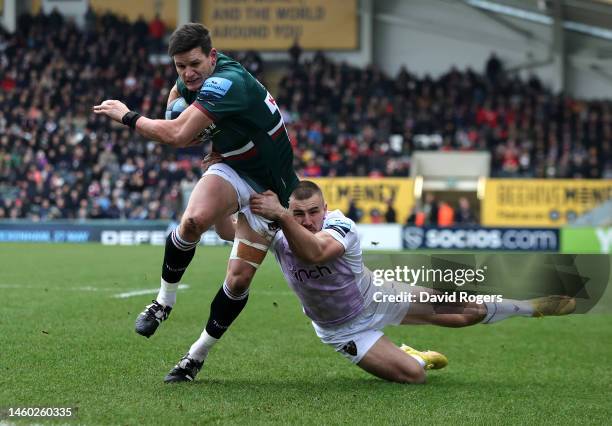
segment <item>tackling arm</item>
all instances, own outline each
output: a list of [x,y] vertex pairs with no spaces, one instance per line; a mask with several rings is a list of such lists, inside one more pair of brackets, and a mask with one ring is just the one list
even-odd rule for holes
[[343,245],[331,236],[328,232],[322,231],[314,234],[296,222],[287,210],[286,213],[280,216],[278,221],[288,242],[293,254],[305,262],[313,264],[325,263],[343,256],[345,250]]
[[314,234],[294,220],[290,212],[281,205],[276,194],[271,191],[266,191],[261,194],[252,194],[250,201],[250,205],[252,212],[271,220],[277,221],[281,227],[285,236],[294,255],[306,262],[314,264],[327,262],[337,258],[343,255],[345,250],[344,246],[327,232],[323,231]]

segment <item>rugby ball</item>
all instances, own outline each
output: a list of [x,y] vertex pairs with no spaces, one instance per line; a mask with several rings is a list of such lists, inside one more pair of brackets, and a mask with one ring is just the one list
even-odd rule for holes
[[179,97],[171,102],[167,107],[165,114],[165,120],[171,120],[175,119],[189,106],[186,101],[183,97]]

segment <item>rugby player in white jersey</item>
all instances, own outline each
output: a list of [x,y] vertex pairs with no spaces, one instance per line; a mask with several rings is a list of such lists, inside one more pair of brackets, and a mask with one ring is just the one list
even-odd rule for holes
[[283,207],[274,193],[269,191],[251,196],[250,206],[253,213],[277,222],[281,228],[274,238],[271,247],[289,285],[300,299],[305,313],[312,321],[313,326],[320,339],[363,369],[376,376],[391,381],[407,383],[424,383],[426,370],[445,367],[448,361],[444,355],[433,351],[418,351],[407,346],[397,347],[381,331],[386,325],[413,324],[430,324],[449,327],[461,327],[481,323],[489,324],[513,316],[526,316],[561,315],[574,312],[576,300],[562,296],[554,296],[524,301],[505,299],[501,302],[467,303],[453,305],[451,313],[439,313],[433,303],[379,303],[374,301],[373,293],[381,291],[387,295],[397,295],[403,292],[437,292],[430,289],[398,282],[387,282],[380,287],[374,287],[371,272],[363,263],[360,242],[355,223],[337,210],[329,213],[320,188],[311,181],[302,181],[291,195],[288,210]]

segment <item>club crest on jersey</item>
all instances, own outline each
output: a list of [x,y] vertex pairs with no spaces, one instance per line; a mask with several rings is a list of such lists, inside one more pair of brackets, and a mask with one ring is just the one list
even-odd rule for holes
[[351,340],[343,346],[341,350],[346,353],[352,356],[356,356],[357,354],[357,348],[355,342],[352,340]]
[[222,98],[226,95],[233,83],[232,81],[224,78],[218,77],[211,77],[206,80],[203,85],[200,92],[201,96],[206,100],[217,100]]

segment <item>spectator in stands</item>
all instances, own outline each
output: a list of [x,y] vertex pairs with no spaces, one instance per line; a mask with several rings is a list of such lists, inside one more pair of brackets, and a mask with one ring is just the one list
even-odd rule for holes
[[[138,37],[144,40],[149,36],[154,37],[151,33],[155,32],[159,36],[160,32],[162,38],[165,30],[163,22],[159,21],[155,25],[156,28],[150,28],[154,25],[155,20],[148,24],[142,14],[140,14],[135,22],[134,21],[133,28],[134,34]],[[159,17],[157,15],[156,19]],[[161,22],[161,25],[158,24]]]
[[454,210],[451,205],[444,201],[441,201],[438,206],[438,211],[437,226],[442,227],[450,227],[454,225]]
[[97,15],[96,13],[91,6],[92,5],[88,5],[87,10],[85,14],[85,26],[84,28],[87,35],[90,36],[94,35],[96,33],[97,19]]
[[356,201],[351,198],[349,201],[348,210],[346,216],[347,217],[352,220],[356,223],[359,223],[363,215],[363,211],[359,208],[357,206]]
[[63,17],[59,12],[57,8],[58,7],[53,7],[53,8],[48,18],[49,26],[52,28],[59,28],[63,25],[64,21]]
[[438,226],[438,217],[439,217],[438,213],[439,209],[438,202],[435,197],[434,193],[427,193],[425,196],[425,201],[422,208],[424,215],[425,225]]
[[292,45],[289,49],[288,53],[290,58],[291,67],[295,67],[299,64],[301,55],[302,55],[302,49],[299,43],[299,39],[300,38],[296,37]]
[[165,36],[166,32],[166,27],[164,23],[161,19],[159,13],[157,13],[154,18],[149,24],[149,35],[152,45],[152,51],[156,53],[161,53],[163,50],[163,40]]
[[260,54],[257,52],[252,50],[248,50],[245,54],[242,60],[240,61],[251,74],[257,78],[262,76],[263,71],[263,61]]
[[494,51],[489,58],[486,63],[485,72],[487,78],[492,85],[497,85],[500,79],[503,72],[503,65],[499,58],[496,55]]
[[458,205],[457,209],[455,213],[455,222],[459,225],[472,225],[476,224],[476,220],[473,212],[470,206],[469,200],[465,197],[460,197],[458,201]]
[[372,208],[370,211],[370,222],[374,224],[379,224],[384,223],[384,219],[383,216],[378,208]]
[[406,220],[406,224],[409,225],[416,225],[417,223],[417,215],[419,210],[418,210],[417,206],[414,206],[410,211],[410,212]]
[[386,202],[386,207],[387,205],[386,211],[384,217],[386,223],[396,223],[397,221],[397,217],[395,209],[393,205],[395,201],[391,198],[389,198]]

